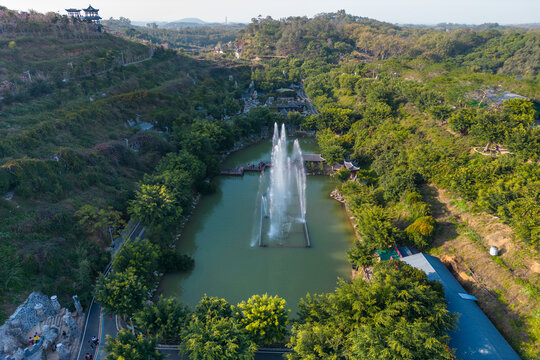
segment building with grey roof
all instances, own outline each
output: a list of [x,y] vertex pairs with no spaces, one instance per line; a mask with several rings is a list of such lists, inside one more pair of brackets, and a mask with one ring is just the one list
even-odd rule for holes
[[324,162],[325,160],[326,159],[322,158],[321,154],[303,154],[303,160],[306,162]]
[[425,272],[429,280],[437,280],[443,284],[449,312],[459,314],[458,329],[450,333],[450,341],[449,346],[456,349],[456,354],[459,359],[468,360],[519,360],[520,358],[487,317],[472,298],[464,289],[439,259],[423,253],[419,253],[401,258],[401,260],[412,266]]

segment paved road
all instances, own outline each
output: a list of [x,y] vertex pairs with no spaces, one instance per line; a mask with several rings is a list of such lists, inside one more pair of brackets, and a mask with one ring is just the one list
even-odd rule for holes
[[[107,315],[102,307],[93,299],[89,307],[85,327],[83,330],[81,345],[78,354],[74,354],[76,360],[84,360],[85,355],[88,353],[92,354],[94,360],[103,360],[106,354],[104,350],[104,345],[106,341],[106,335],[110,335],[114,337],[117,335],[116,318],[115,316]],[[138,223],[128,234],[123,242],[135,240],[144,236],[145,228]],[[94,347],[91,346],[91,340],[95,335],[99,340],[98,346]],[[104,273],[107,275],[112,264],[109,264]],[[113,253],[117,251],[120,249],[118,248]]]

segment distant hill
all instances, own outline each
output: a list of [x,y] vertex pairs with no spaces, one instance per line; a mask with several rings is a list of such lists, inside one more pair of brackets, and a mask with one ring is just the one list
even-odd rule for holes
[[132,21],[131,24],[137,26],[147,26],[147,24],[155,23],[159,28],[166,28],[168,29],[175,28],[196,27],[207,26],[222,25],[219,23],[212,23],[206,22],[198,18],[185,18],[171,22],[157,21]]
[[192,28],[203,27],[228,26],[244,26],[247,24],[239,23],[228,23],[228,24],[217,22],[207,22],[198,18],[185,18],[170,22],[146,21],[131,21],[131,25],[140,26],[147,26],[147,24],[155,23],[159,27],[157,28],[172,29]]
[[179,23],[195,23],[204,24],[208,24],[208,23],[198,18],[185,18],[172,22],[174,23],[178,22]]
[[131,21],[131,24],[137,26],[147,26],[147,24],[155,23],[159,27],[164,28],[187,27],[197,27],[199,26],[214,25],[218,23],[209,23],[202,20],[198,18],[186,18],[170,22],[162,21]]
[[534,28],[534,24],[519,28],[494,24],[484,24],[476,26],[470,26],[455,24],[440,24],[432,26],[400,26],[371,19],[349,15],[342,11],[336,13],[320,14],[312,18],[302,17],[292,17],[276,20],[269,17],[257,19],[242,30],[239,36],[243,57],[250,58],[265,56],[277,56],[300,55],[311,59],[332,57],[335,62],[344,57],[354,57],[363,62],[371,62],[395,58],[415,58],[442,63],[449,63],[467,66],[483,72],[517,76],[529,79],[536,79],[540,72],[540,32]]
[[[33,14],[31,23],[25,14],[5,9],[0,15],[0,81],[3,85],[0,89],[0,96],[18,93],[20,89],[26,89],[29,82],[35,84],[40,80],[52,82],[89,75],[101,71],[105,71],[118,64],[123,56],[126,62],[136,58],[146,57],[149,51],[147,47],[139,43],[131,42],[106,32],[96,25],[83,22],[73,22],[59,21],[54,13],[46,14]],[[21,77],[28,70],[29,74]]]

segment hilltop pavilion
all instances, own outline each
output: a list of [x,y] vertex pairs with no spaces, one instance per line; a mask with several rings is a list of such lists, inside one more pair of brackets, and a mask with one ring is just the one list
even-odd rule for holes
[[[79,19],[93,23],[99,23],[99,22],[102,18],[98,15],[99,9],[94,8],[90,5],[89,4],[88,8],[80,10],[78,9],[72,8],[66,9],[66,11],[70,17]],[[81,11],[84,11],[84,16],[81,16]]]

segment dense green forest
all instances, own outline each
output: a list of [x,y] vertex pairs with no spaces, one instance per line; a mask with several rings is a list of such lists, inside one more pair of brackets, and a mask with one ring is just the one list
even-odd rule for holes
[[[439,227],[430,188],[450,190],[466,211],[488,213],[511,227],[515,238],[510,239],[534,256],[540,247],[540,130],[538,123],[540,33],[534,29],[498,27],[402,27],[340,12],[308,18],[257,18],[239,33],[237,45],[244,61],[202,61],[159,46],[151,48],[133,40],[204,47],[234,40],[238,29],[205,28],[174,30],[131,27],[127,19],[110,20],[107,26],[118,29],[105,33],[95,26],[54,14],[23,13],[0,8],[0,78],[1,82],[0,145],[0,318],[4,319],[32,289],[66,298],[77,292],[85,304],[93,296],[109,311],[131,318],[140,335],[125,331],[107,342],[108,359],[162,359],[155,346],[156,342],[179,343],[181,355],[199,359],[252,359],[257,346],[289,346],[289,359],[454,359],[447,332],[456,326],[456,317],[447,311],[441,283],[429,281],[424,273],[396,260],[376,263],[375,251],[406,244],[437,255]],[[336,186],[346,200],[359,237],[346,255],[351,264],[372,272],[371,280],[341,281],[334,293],[308,295],[299,303],[300,313],[289,316],[285,301],[277,296],[255,295],[235,306],[220,298],[204,297],[193,310],[172,299],[150,299],[162,273],[191,270],[194,261],[171,248],[178,225],[190,212],[195,198],[215,190],[211,179],[219,173],[220,158],[240,140],[258,134],[276,121],[316,132],[322,155],[330,165],[350,159],[361,168],[353,182],[345,169],[335,174]],[[523,276],[524,264],[493,257],[502,270],[511,272],[523,296],[509,299],[501,288],[494,300],[518,314],[508,330],[505,316],[491,318],[523,358],[536,359],[540,353],[540,276]],[[251,81],[262,94],[295,83],[302,85],[320,114],[305,117],[283,116],[260,107],[241,115],[243,92]],[[130,220],[148,226],[145,239],[127,244],[115,255],[109,276],[98,275],[111,259],[107,247]],[[523,96],[504,101],[497,97],[503,91],[511,91]],[[474,238],[468,226],[456,222]],[[111,34],[118,30],[125,39]]]
[[[256,19],[241,34],[242,57],[267,58],[252,68],[251,77],[257,89],[263,92],[303,81],[307,93],[321,113],[301,120],[302,129],[316,130],[323,157],[331,164],[348,158],[361,166],[357,181],[349,182],[347,171],[341,171],[335,176],[343,181],[338,187],[346,199],[355,221],[360,238],[347,253],[349,262],[362,268],[371,268],[375,262],[374,249],[384,249],[393,244],[410,245],[426,251],[437,251],[430,248],[438,227],[426,188],[427,184],[450,190],[480,211],[492,213],[514,228],[516,239],[536,250],[540,242],[538,235],[540,205],[538,201],[540,133],[535,125],[538,106],[531,100],[519,98],[503,102],[486,95],[491,91],[509,90],[538,100],[538,32],[519,29],[460,28],[446,32],[439,29],[401,27],[338,13],[320,15],[313,19],[293,18],[282,20]],[[453,324],[450,317],[421,337],[438,346],[415,348],[399,330],[410,321],[406,318],[383,324],[379,319],[372,328],[367,315],[353,314],[359,305],[346,305],[348,299],[359,301],[361,289],[379,286],[379,270],[384,264],[374,267],[375,280],[369,283],[359,280],[351,286],[342,284],[335,294],[323,294],[303,300],[299,317],[292,329],[289,345],[294,351],[289,358],[378,358],[381,353],[397,358],[454,358],[446,346],[445,333]],[[167,310],[182,314],[189,329],[168,335],[181,342],[182,353],[203,358],[222,348],[201,352],[196,342],[209,337],[209,331],[226,328],[242,353],[234,353],[231,358],[249,358],[249,346],[234,325],[189,319],[188,311],[160,301],[152,316],[166,317]],[[528,308],[518,309],[523,318],[514,324],[514,330],[504,333],[517,351],[525,358],[535,358],[538,353],[538,277],[515,279],[527,295]],[[141,188],[138,198],[151,190],[166,202],[161,181],[157,186]],[[132,203],[134,215],[151,213],[136,200]],[[403,280],[403,286],[418,288],[410,276]],[[112,281],[101,279],[97,289],[106,289]],[[165,218],[177,216],[170,206],[171,213],[158,214]],[[388,343],[400,341],[392,354]],[[349,321],[359,316],[364,320],[363,325]],[[221,313],[230,314],[227,305]],[[410,270],[399,269],[401,275]]]
[[[339,13],[318,15],[314,18],[256,19],[242,33],[243,57],[265,57],[251,73],[256,87],[263,91],[302,81],[307,93],[321,113],[304,118],[301,126],[307,130],[316,130],[322,154],[329,164],[350,160],[361,166],[356,181],[347,181],[350,175],[344,170],[335,175],[343,181],[338,188],[345,198],[356,223],[359,240],[348,252],[349,262],[362,268],[370,268],[375,262],[375,249],[384,249],[393,244],[410,245],[423,250],[437,252],[431,245],[439,227],[433,213],[430,187],[449,190],[463,201],[469,203],[471,211],[491,213],[512,227],[516,244],[526,244],[534,254],[540,247],[540,169],[540,129],[538,125],[538,67],[540,60],[539,31],[496,27],[489,29],[461,28],[444,31],[439,29],[402,27]],[[524,358],[536,358],[540,350],[538,340],[540,279],[536,273],[527,273],[512,280],[527,294],[526,305],[517,310],[521,318],[514,328],[505,331],[506,336]],[[530,98],[517,98],[505,101],[489,94],[511,91]],[[507,270],[523,268],[523,264],[516,262],[509,265],[497,259]],[[503,322],[493,319],[501,327]]]
[[107,346],[111,360],[136,349],[137,359],[160,359],[152,344],[169,342],[180,345],[180,354],[198,359],[252,359],[258,346],[289,346],[293,351],[287,359],[379,359],[382,353],[385,358],[408,359],[454,359],[453,351],[448,347],[448,331],[454,328],[457,319],[446,308],[442,285],[436,281],[428,281],[425,273],[400,261],[385,261],[375,266],[370,282],[360,279],[347,283],[342,281],[333,294],[308,295],[299,302],[300,311],[290,330],[288,312],[285,301],[277,296],[256,295],[234,306],[223,299],[204,296],[193,310],[172,299],[159,298],[155,303],[145,304],[146,293],[152,285],[152,271],[160,268],[158,247],[144,240],[136,245],[123,248],[113,262],[113,274],[107,278],[101,276],[96,289],[96,298],[111,312],[134,317],[134,326],[147,338],[134,336],[126,331],[120,332],[118,339],[109,339]]
[[294,55],[306,59],[323,59],[336,62],[348,59],[369,63],[380,60],[404,58],[432,61],[450,66],[459,65],[467,67],[468,71],[519,76],[537,80],[540,63],[540,31],[517,28],[497,28],[477,29],[469,27],[461,27],[456,29],[424,28],[399,26],[370,19],[349,15],[341,11],[336,13],[322,14],[310,19],[306,17],[291,17],[279,20],[258,17],[241,32],[240,40],[244,43],[243,55],[247,57],[267,55],[281,56]]

